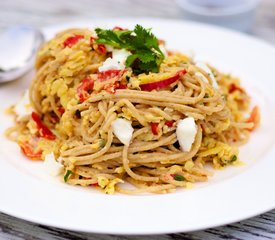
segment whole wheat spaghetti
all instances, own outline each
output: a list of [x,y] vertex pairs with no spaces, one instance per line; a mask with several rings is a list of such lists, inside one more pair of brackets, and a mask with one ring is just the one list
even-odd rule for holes
[[[138,33],[116,27],[108,32],[103,32],[86,29],[70,29],[59,34],[43,46],[37,54],[36,65],[36,73],[29,90],[30,106],[24,106],[30,109],[24,115],[18,113],[18,104],[10,108],[15,117],[15,126],[7,130],[7,136],[17,142],[26,156],[31,159],[54,159],[54,166],[59,169],[55,174],[62,174],[65,183],[101,189],[106,193],[111,194],[115,192],[130,193],[139,193],[143,192],[164,193],[172,191],[179,187],[189,187],[192,182],[206,181],[213,174],[205,169],[205,165],[210,163],[215,169],[238,163],[238,146],[247,142],[251,131],[255,129],[259,122],[259,110],[255,106],[248,115],[250,98],[241,86],[237,78],[222,73],[209,65],[195,62],[192,58],[176,52],[165,53],[164,42],[159,40],[156,47],[148,46],[150,40],[157,40],[148,30]],[[102,33],[115,34],[123,40],[122,36],[132,36],[129,41],[143,34],[144,45],[129,45],[118,41],[107,45]],[[116,54],[120,54],[123,49],[124,61],[115,59]],[[149,59],[147,65],[143,62],[146,56]],[[133,186],[125,186],[125,181]]]

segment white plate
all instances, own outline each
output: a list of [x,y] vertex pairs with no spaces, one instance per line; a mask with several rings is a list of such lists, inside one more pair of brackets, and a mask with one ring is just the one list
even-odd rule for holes
[[[35,162],[28,160],[22,156],[16,144],[8,141],[1,136],[0,161],[0,211],[24,219],[38,223],[72,230],[101,233],[122,234],[155,234],[190,231],[226,224],[248,218],[275,208],[275,173],[275,149],[274,144],[275,130],[274,126],[275,120],[274,80],[275,72],[275,49],[269,45],[253,38],[234,32],[210,26],[178,21],[155,19],[108,19],[106,20],[96,20],[47,28],[44,33],[49,37],[56,31],[69,26],[98,26],[111,27],[115,26],[132,27],[137,23],[147,27],[153,27],[153,32],[159,37],[167,41],[168,47],[183,51],[192,49],[198,59],[206,59],[212,64],[222,70],[231,72],[242,78],[243,84],[260,107],[262,115],[262,125],[252,136],[250,142],[241,149],[241,159],[247,164],[242,167],[233,167],[220,171],[216,171],[214,176],[207,183],[195,185],[194,189],[186,190],[181,190],[171,194],[131,196],[125,195],[106,195],[91,188],[85,188],[69,186],[49,176],[44,172],[40,162]],[[30,81],[30,76],[26,76],[25,80],[1,85],[0,90],[0,109],[1,135],[5,128],[11,124],[11,119],[3,114],[3,110],[18,99],[22,90],[27,87]]]

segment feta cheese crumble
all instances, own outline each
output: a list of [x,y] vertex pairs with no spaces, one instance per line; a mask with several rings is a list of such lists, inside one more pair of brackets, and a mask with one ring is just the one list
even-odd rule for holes
[[60,160],[57,162],[53,153],[52,153],[45,155],[45,159],[43,163],[45,169],[49,174],[53,176],[57,176],[63,172],[64,167],[60,162]]
[[183,151],[188,152],[191,150],[193,142],[195,141],[195,137],[197,133],[197,127],[194,118],[190,117],[188,117],[186,118],[178,121],[177,126],[176,133],[179,144],[182,150]]
[[99,72],[103,72],[109,70],[124,70],[125,68],[125,63],[128,56],[132,54],[128,51],[124,49],[113,49],[112,52],[112,58],[108,58],[104,61],[102,66],[100,67],[99,68]]
[[125,145],[129,145],[129,144],[131,140],[134,129],[133,128],[130,121],[121,118],[117,118],[112,124],[113,130],[113,132],[118,139]]
[[29,99],[29,90],[26,90],[23,96],[19,102],[14,106],[14,110],[17,116],[18,121],[19,120],[31,114],[33,110],[33,108],[31,106]]

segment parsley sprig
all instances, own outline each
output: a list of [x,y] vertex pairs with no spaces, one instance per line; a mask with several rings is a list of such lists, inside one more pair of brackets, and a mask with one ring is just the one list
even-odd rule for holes
[[136,25],[134,30],[108,30],[97,28],[95,30],[97,34],[98,38],[95,43],[102,44],[107,44],[116,48],[125,49],[133,53],[126,59],[126,67],[131,67],[134,73],[136,74],[154,72],[159,72],[159,67],[162,62],[164,58],[164,55],[160,49],[158,39],[152,34],[151,29],[146,29],[139,25]]

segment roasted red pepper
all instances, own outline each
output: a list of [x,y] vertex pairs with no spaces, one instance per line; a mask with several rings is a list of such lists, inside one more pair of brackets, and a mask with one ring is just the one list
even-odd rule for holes
[[95,43],[95,39],[97,38],[91,37],[90,38],[90,45],[93,45]]
[[101,72],[98,73],[97,76],[100,81],[105,81],[115,77],[121,77],[126,70],[111,70],[113,69]]
[[116,91],[116,89],[127,89],[127,85],[121,84],[120,82],[116,82],[113,84],[108,84],[104,85],[103,89],[110,93],[114,94]]
[[174,76],[167,79],[162,80],[160,81],[148,83],[142,84],[140,86],[141,90],[146,91],[151,91],[157,89],[165,88],[169,86],[171,84],[177,81],[180,77],[186,73],[186,72],[185,68],[184,70],[178,71]]
[[153,122],[149,125],[151,125],[151,130],[154,135],[158,135],[158,125],[160,124],[156,123],[153,123]]
[[127,89],[127,84],[126,84],[119,82],[118,85],[117,89]]
[[[99,186],[98,182],[90,184],[90,186],[96,187],[100,187]],[[85,180],[90,180],[92,178],[84,177],[82,178]]]
[[115,26],[113,29],[113,31],[119,31],[128,30],[123,28],[122,28],[118,26]]
[[97,183],[93,183],[95,184],[91,184],[91,186],[95,187],[99,187],[99,184]]
[[103,44],[98,44],[98,46],[95,42],[96,38],[92,37],[90,37],[90,45],[96,44],[94,47],[95,50],[99,53],[105,55],[107,52],[106,46]]
[[23,142],[19,143],[19,145],[23,154],[27,157],[32,160],[41,160],[42,158],[42,151],[35,152],[34,149],[34,148],[30,143],[26,142]]
[[36,124],[39,134],[39,136],[50,140],[54,140],[55,139],[55,135],[50,131],[48,127],[44,124],[40,118],[40,117],[37,113],[33,112],[32,113],[32,118],[33,120]]
[[233,83],[229,86],[229,93],[232,93],[236,91],[244,92],[244,90],[238,86]]
[[166,121],[165,124],[166,126],[171,127],[172,127],[175,121],[171,120],[172,121]]
[[88,98],[89,92],[93,90],[94,84],[94,80],[89,77],[87,77],[83,79],[81,83],[77,89],[77,93],[80,101],[82,103]]
[[77,35],[70,37],[65,40],[63,45],[65,46],[63,47],[71,47],[79,41],[79,40],[84,38],[84,36],[82,35]]
[[62,116],[64,114],[65,110],[63,107],[59,107],[58,110],[58,111]]
[[250,123],[254,123],[254,126],[253,127],[248,129],[250,131],[252,131],[256,129],[260,120],[259,108],[256,105],[252,110],[250,114],[250,116],[247,120],[246,122]]
[[105,55],[107,52],[107,50],[104,44],[98,44],[97,49],[96,51],[100,53],[101,54]]

